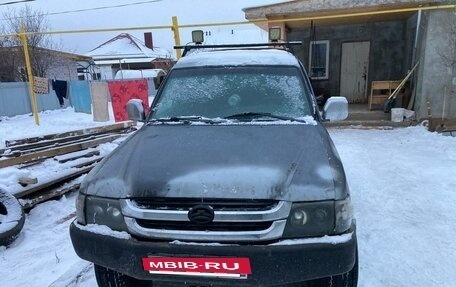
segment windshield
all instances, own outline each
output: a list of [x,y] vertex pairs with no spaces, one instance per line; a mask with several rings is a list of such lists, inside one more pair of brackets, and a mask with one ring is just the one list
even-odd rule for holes
[[223,118],[238,114],[249,113],[267,113],[275,115],[296,118],[311,115],[308,89],[305,88],[300,71],[297,67],[275,67],[222,67],[174,70],[170,75],[153,110],[152,119],[188,116],[198,116],[210,118]]

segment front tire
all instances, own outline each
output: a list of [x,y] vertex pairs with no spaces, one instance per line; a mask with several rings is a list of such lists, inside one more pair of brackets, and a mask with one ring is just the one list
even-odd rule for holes
[[141,287],[152,286],[147,284],[147,282],[136,279],[115,271],[98,265],[94,265],[94,268],[96,280],[99,287],[110,287],[114,286],[119,287]]
[[15,197],[7,192],[0,189],[0,246],[7,246],[11,244],[18,236],[24,225],[25,220],[25,216],[21,205]]

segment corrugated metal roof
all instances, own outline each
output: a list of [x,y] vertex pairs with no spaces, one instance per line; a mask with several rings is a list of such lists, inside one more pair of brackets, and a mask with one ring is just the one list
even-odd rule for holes
[[243,9],[246,19],[250,20],[264,18],[269,18],[276,15],[291,14],[301,14],[310,13],[318,11],[326,11],[348,9],[371,9],[375,7],[383,8],[388,7],[395,7],[416,6],[435,3],[443,3],[446,1],[434,0],[361,0],[357,1],[351,0],[329,0],[325,1],[317,0],[296,0],[282,3],[248,8]]

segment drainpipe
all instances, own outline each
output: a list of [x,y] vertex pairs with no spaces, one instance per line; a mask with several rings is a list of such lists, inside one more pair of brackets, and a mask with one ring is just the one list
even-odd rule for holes
[[[421,24],[422,18],[422,10],[419,10],[418,13],[417,18],[416,31],[413,50],[412,55],[412,61],[411,66],[414,66],[416,62],[418,41],[420,37]],[[412,110],[414,109],[415,105],[415,101],[417,90],[417,82],[418,72],[417,70],[415,74],[411,79],[411,86],[413,86],[412,93],[408,104],[407,109]]]
[[417,21],[415,38],[414,42],[414,46],[412,56],[412,61],[411,66],[413,66],[415,65],[417,50],[417,46],[420,34],[422,13],[422,10],[419,10],[418,13]]

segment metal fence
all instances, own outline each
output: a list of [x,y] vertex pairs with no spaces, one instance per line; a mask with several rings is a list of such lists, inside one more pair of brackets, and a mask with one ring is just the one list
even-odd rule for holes
[[[0,82],[0,117],[10,117],[18,115],[29,114],[33,113],[30,101],[30,97],[29,93],[28,82],[10,82],[4,83]],[[37,103],[39,112],[47,110],[52,110],[60,108],[59,102],[54,90],[50,89],[48,94],[36,94]],[[148,90],[150,100],[153,99],[157,91],[153,79],[147,79],[149,89]],[[72,94],[72,90],[68,88],[68,100],[65,98],[65,107],[72,106],[71,98],[78,96]],[[67,83],[71,86],[74,81],[71,81]],[[114,80],[117,81],[123,81],[125,80]],[[126,79],[126,81],[132,79]]]
[[[30,102],[30,98],[28,86],[28,82],[15,82],[1,83],[0,81],[0,117],[7,116],[9,117],[17,115],[26,114],[32,113],[32,108]],[[38,109],[38,111],[51,110],[60,108],[57,96],[51,88],[49,94],[36,94]]]

